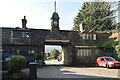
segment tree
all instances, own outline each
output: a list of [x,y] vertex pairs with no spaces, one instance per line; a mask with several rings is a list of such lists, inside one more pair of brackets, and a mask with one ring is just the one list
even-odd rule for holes
[[60,52],[58,51],[60,50],[54,49],[51,51],[50,58],[53,59],[57,59],[57,57],[58,57]]
[[115,47],[115,52],[116,50],[118,60],[120,61],[120,41]]
[[107,48],[114,48],[120,43],[117,41],[112,41],[114,40],[103,43],[102,47]]
[[116,53],[112,56],[115,58],[115,59],[120,61],[120,41],[108,41],[110,42],[103,43],[102,47],[107,48],[111,49],[110,48],[114,50],[112,51]]
[[77,15],[74,19],[74,25],[73,30],[78,30],[79,32],[79,26],[82,22],[83,23],[86,30],[102,31],[106,30],[110,30],[112,29],[114,17],[113,16],[114,10],[111,10],[111,3],[107,2],[100,1],[98,2],[85,2],[82,7],[81,10],[80,9]]
[[118,31],[120,32],[120,23],[118,23],[117,26]]

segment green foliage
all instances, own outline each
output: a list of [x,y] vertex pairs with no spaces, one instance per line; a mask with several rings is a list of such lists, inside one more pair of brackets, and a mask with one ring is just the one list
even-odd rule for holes
[[95,2],[85,2],[83,5],[81,11],[80,9],[77,15],[74,19],[74,25],[73,30],[78,30],[79,32],[79,24],[83,23],[86,30],[102,31],[106,30],[110,30],[112,28],[113,18],[114,20],[113,13],[115,11],[111,10],[111,3],[107,2],[101,2],[103,1],[98,2],[99,1]]
[[118,41],[111,41],[104,43],[102,46],[102,47],[107,48],[114,48],[118,45]]
[[120,61],[120,42],[118,42],[118,43],[115,47],[115,52],[116,50],[118,60]]
[[51,52],[50,57],[52,59],[56,59],[57,57],[58,55],[59,57],[59,52],[60,54],[59,50],[55,49],[54,48]]
[[11,72],[19,73],[20,71],[26,67],[27,62],[24,56],[12,56],[8,62],[8,70]]
[[104,43],[102,47],[107,48],[113,48],[114,51],[112,52],[115,52],[114,56],[113,56],[115,59],[120,61],[120,41],[110,41],[105,43]]
[[117,23],[117,29],[120,30],[120,23]]
[[101,31],[98,32],[102,33],[106,33],[111,34],[115,33],[120,32],[120,29],[116,29],[118,30],[113,30]]
[[37,54],[36,57],[37,60],[43,60],[44,56],[43,54]]

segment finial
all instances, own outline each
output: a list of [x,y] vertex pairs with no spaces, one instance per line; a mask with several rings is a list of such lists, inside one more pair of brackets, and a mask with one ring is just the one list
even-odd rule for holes
[[56,0],[54,3],[55,11],[56,13]]
[[26,16],[24,16],[24,19],[26,19]]

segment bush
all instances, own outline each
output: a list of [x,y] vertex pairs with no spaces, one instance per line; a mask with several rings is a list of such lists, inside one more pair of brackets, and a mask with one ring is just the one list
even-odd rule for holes
[[43,54],[37,54],[36,57],[37,60],[43,60],[44,56]]
[[8,71],[16,73],[18,73],[23,69],[26,67],[27,62],[24,56],[12,56],[8,62]]

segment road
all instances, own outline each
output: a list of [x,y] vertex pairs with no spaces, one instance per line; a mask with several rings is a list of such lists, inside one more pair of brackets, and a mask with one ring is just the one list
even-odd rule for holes
[[[45,61],[46,64],[47,62],[47,66],[43,67],[38,67],[37,71],[37,75],[38,79],[41,78],[89,78],[87,79],[92,78],[117,78],[119,77],[120,79],[120,69],[109,69],[101,67],[72,67],[64,66],[60,65],[62,66],[58,65],[62,63],[60,62],[57,63],[57,60],[54,60],[51,62],[52,61]],[[27,74],[29,74],[29,69],[26,70]],[[112,80],[117,80],[115,79],[109,79]],[[57,65],[55,66],[54,64],[55,64]],[[53,64],[52,62],[54,62]]]
[[118,78],[118,75],[120,75],[120,73],[117,72],[120,72],[120,69],[109,69],[101,67],[74,67],[60,66],[52,66],[53,65],[55,64],[56,65],[60,65],[63,63],[56,60],[48,60],[44,62],[48,65],[52,65],[51,66],[46,66],[47,67],[38,68],[38,78],[62,78],[60,77],[65,78]]
[[38,68],[38,72],[37,75],[38,73],[38,78],[118,78],[118,70],[120,69],[108,69],[100,67],[74,67],[60,66],[48,66],[44,67]]

